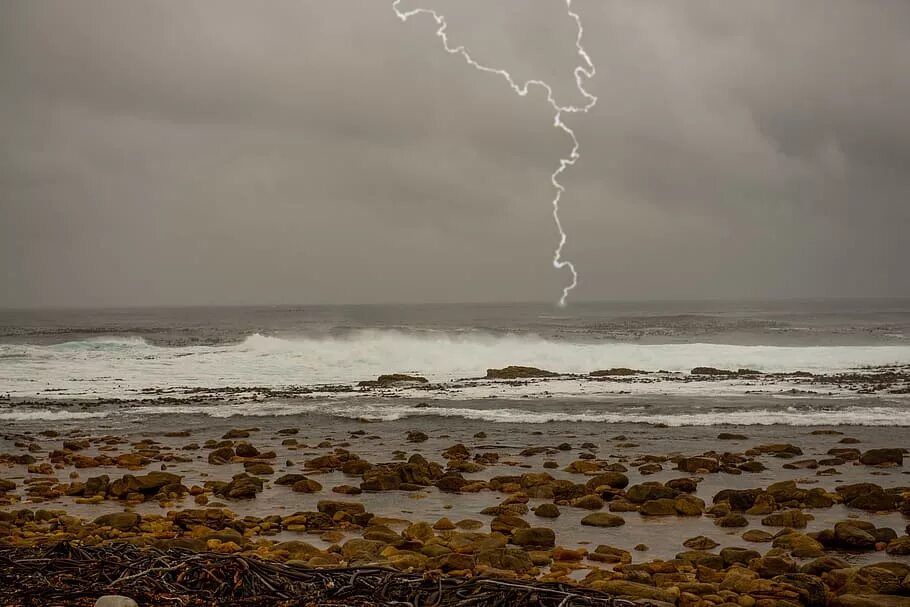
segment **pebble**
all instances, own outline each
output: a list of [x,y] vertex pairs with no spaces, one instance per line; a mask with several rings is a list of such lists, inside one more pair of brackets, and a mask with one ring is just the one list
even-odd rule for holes
[[137,602],[131,598],[120,595],[106,595],[99,598],[95,603],[94,607],[138,607]]

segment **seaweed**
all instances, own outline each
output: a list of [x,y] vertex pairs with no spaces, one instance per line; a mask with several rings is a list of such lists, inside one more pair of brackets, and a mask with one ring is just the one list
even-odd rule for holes
[[485,577],[459,578],[440,575],[421,575],[405,573],[383,567],[313,568],[243,556],[191,551],[176,548],[164,550],[121,543],[89,547],[67,541],[44,547],[0,547],[0,604],[10,606],[66,605],[91,606],[100,595],[115,594],[129,596],[144,606],[174,606],[231,605],[251,607],[278,606],[320,606],[371,607],[375,606],[448,607],[484,607],[522,605],[542,607],[630,607],[641,604],[613,597],[605,593],[561,583],[511,580]]

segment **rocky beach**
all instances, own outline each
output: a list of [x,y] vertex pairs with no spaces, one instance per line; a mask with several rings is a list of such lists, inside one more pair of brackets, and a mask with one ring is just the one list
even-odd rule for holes
[[598,307],[571,317],[552,317],[543,309],[519,306],[434,309],[180,310],[0,315],[0,605],[96,605],[119,605],[359,605],[698,607],[905,607],[910,605],[910,480],[905,460],[910,442],[910,350],[903,337],[910,326],[906,313],[889,307],[873,314],[728,309],[697,315],[670,313],[632,318]]
[[[428,416],[381,422],[309,414],[221,419],[187,414],[146,418],[142,423],[7,422],[0,439],[0,546],[25,552],[58,544],[111,550],[123,544],[170,553],[236,555],[303,569],[381,567],[407,574],[563,583],[652,606],[902,606],[910,604],[910,483],[904,463],[910,428],[753,426],[663,427],[653,425],[553,422],[538,426]],[[10,562],[0,571],[2,604],[25,604],[51,591],[36,576],[28,577]],[[73,587],[72,604],[92,604],[97,595],[80,596]],[[167,604],[151,593],[135,597],[142,604]]]

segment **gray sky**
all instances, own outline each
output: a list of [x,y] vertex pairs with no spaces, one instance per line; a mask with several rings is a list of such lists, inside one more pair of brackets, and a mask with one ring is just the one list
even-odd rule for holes
[[[0,306],[556,300],[569,275],[549,265],[557,236],[551,217],[549,175],[569,146],[540,93],[519,99],[499,78],[479,73],[442,50],[431,19],[419,16],[402,25],[386,0],[193,0],[3,0],[0,14]],[[564,252],[581,273],[574,299],[850,296],[910,296],[910,4],[904,0],[702,0],[575,0],[598,75],[587,86],[600,100],[590,114],[571,118],[582,145],[582,160],[565,174],[562,218],[570,240]],[[574,27],[561,0],[425,0],[448,15],[452,42],[467,45],[479,61],[511,69],[516,77],[548,79],[566,104],[582,101],[573,87]]]

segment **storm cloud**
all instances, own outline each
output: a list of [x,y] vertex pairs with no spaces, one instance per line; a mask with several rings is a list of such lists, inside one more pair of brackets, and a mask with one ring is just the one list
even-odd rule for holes
[[[497,77],[479,73],[441,49],[432,20],[418,16],[403,24],[384,0],[275,0],[266,4],[237,0],[5,0],[0,12],[0,306],[27,306],[556,300],[569,275],[550,266],[557,233],[551,217],[549,176],[569,147],[540,91],[520,99]],[[587,86],[600,100],[590,113],[566,119],[581,139],[583,158],[565,174],[562,219],[570,238],[564,254],[581,272],[575,299],[858,296],[910,296],[910,4],[901,0],[709,1],[575,0],[597,75]],[[435,0],[423,3],[448,14],[452,42],[467,45],[480,61],[510,69],[516,77],[548,79],[564,104],[582,100],[573,86],[574,26],[561,0]]]

